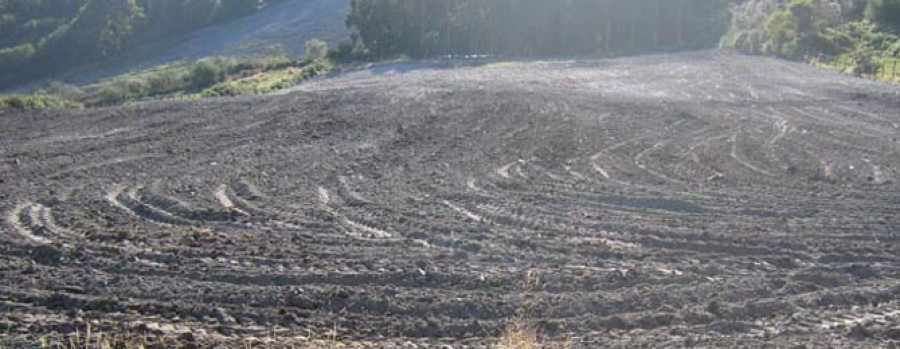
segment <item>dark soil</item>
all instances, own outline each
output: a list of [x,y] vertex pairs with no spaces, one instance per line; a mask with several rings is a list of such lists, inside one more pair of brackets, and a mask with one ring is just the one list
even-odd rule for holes
[[288,95],[180,103],[160,102],[105,109],[24,112],[0,111],[0,209],[6,213],[0,236],[0,331],[12,335],[83,331],[88,323],[95,331],[167,334],[193,338],[302,337],[327,338],[376,345],[494,344],[511,318],[525,318],[548,340],[569,340],[577,346],[877,346],[900,339],[900,185],[900,88],[788,62],[713,52],[594,61],[536,62],[444,69],[423,67],[398,73],[363,71],[301,85]]

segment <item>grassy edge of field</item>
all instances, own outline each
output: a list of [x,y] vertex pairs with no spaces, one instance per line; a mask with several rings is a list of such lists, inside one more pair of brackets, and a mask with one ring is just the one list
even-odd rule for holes
[[82,108],[84,104],[45,94],[38,93],[26,95],[20,94],[0,95],[0,109],[13,109],[28,110],[41,109]]
[[835,71],[842,74],[860,77],[895,85],[900,83],[900,58],[886,57],[878,57],[873,59],[874,65],[873,72],[863,73],[859,72],[859,62],[852,57],[844,56],[840,56],[826,59],[814,57],[803,60],[808,64],[812,65],[819,68]]
[[15,109],[24,110],[112,106],[152,100],[194,100],[216,97],[256,95],[271,93],[296,85],[310,78],[330,72],[334,67],[333,63],[325,57],[306,60],[295,59],[284,56],[259,56],[242,58],[216,57],[190,62],[174,62],[170,64],[131,72],[89,84],[78,86],[57,82],[31,94],[0,95],[0,109]]

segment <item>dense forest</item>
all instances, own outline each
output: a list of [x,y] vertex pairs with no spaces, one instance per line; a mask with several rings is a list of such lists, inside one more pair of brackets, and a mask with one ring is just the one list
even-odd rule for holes
[[893,76],[900,47],[896,33],[900,32],[900,0],[512,0],[353,0],[346,24],[354,31],[351,44],[343,45],[337,57],[362,55],[375,59],[400,56],[421,57],[472,55],[492,55],[619,54],[714,47],[719,43],[721,47],[751,54],[770,55],[831,65],[854,74],[884,75],[889,64]]
[[773,55],[795,59],[811,54],[839,55],[854,50],[868,50],[891,51],[893,45],[893,54],[900,52],[900,46],[896,46],[897,38],[894,34],[900,26],[900,0],[793,0],[787,1],[767,0],[745,1],[735,8],[731,29],[722,39],[722,46],[729,48],[734,48],[746,53]]
[[499,55],[593,54],[599,52],[638,52],[652,50],[710,47],[715,45],[728,26],[728,0],[427,0],[353,0],[346,24],[356,31],[353,44],[366,48],[371,56],[379,58],[403,55],[414,57],[429,57],[439,55]]
[[255,11],[276,0],[0,0],[0,86],[23,82],[63,71],[90,62],[114,56],[139,43],[153,41],[170,35],[227,20]]

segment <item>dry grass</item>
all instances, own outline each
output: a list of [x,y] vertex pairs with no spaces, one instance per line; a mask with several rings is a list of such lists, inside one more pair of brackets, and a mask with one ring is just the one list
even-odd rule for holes
[[518,310],[516,316],[510,319],[502,336],[499,341],[498,348],[503,349],[567,349],[573,347],[572,338],[561,340],[544,340],[539,334],[538,329],[530,319],[534,319],[538,308],[536,300],[542,288],[542,282],[540,272],[533,270],[526,273],[525,279],[520,282],[518,286],[522,300],[522,304]]
[[544,348],[541,344],[536,331],[531,325],[521,319],[516,319],[509,323],[503,336],[500,341],[499,347],[503,349],[531,349]]

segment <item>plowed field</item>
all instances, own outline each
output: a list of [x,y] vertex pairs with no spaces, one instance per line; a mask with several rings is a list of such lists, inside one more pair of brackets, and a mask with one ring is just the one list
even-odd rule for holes
[[788,62],[713,52],[591,61],[519,62],[448,68],[430,65],[386,67],[311,82],[281,96],[189,102],[156,102],[116,108],[33,112],[0,111],[0,209],[5,214],[0,234],[0,328],[7,336],[76,331],[159,333],[239,343],[244,338],[318,339],[373,346],[491,345],[514,318],[531,324],[546,341],[563,341],[577,347],[802,344],[856,347],[884,344],[900,336],[900,88]]

